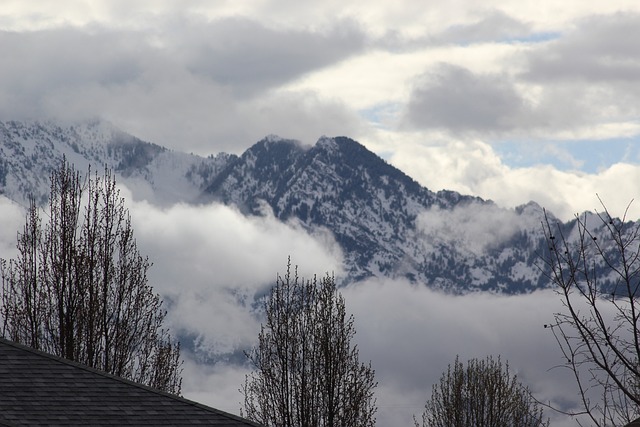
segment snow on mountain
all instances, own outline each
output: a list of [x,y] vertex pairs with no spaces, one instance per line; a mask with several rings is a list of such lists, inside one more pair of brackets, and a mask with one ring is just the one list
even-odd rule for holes
[[[539,232],[542,210],[531,205],[515,211],[501,209],[491,202],[449,191],[431,192],[356,142],[346,137],[322,138],[312,147],[305,147],[293,141],[271,137],[257,143],[225,168],[206,189],[204,197],[240,206],[246,214],[260,214],[260,202],[266,202],[278,218],[284,221],[295,219],[309,228],[322,227],[331,230],[344,252],[350,281],[376,275],[404,277],[454,292],[462,289],[528,291],[543,285],[540,270],[533,265],[534,251],[540,247],[543,238]],[[517,264],[518,272],[515,276],[510,268]]]
[[116,171],[119,180],[134,190],[134,195],[152,202],[165,205],[180,201],[191,202],[198,198],[203,185],[219,172],[234,156],[226,154],[206,158],[170,150],[152,143],[145,142],[118,129],[109,123],[97,120],[88,122],[65,124],[49,121],[18,122],[14,121],[0,122],[0,193],[22,204],[32,195],[40,203],[46,202],[49,191],[49,175],[59,164],[64,157],[84,174],[90,165],[95,170],[107,167]]
[[[221,153],[207,158],[170,150],[135,138],[102,121],[71,124],[48,122],[0,122],[0,193],[22,203],[31,195],[43,203],[48,195],[48,175],[64,156],[82,172],[91,164],[93,168],[111,167],[137,198],[157,204],[220,202],[237,206],[245,215],[263,215],[266,205],[281,221],[294,221],[311,232],[322,230],[332,233],[345,255],[345,283],[373,276],[402,277],[450,292],[461,293],[478,290],[513,293],[528,292],[548,285],[538,261],[546,249],[541,224],[544,218],[542,207],[533,202],[513,210],[500,208],[492,202],[450,191],[432,192],[355,141],[345,137],[321,137],[314,146],[305,146],[296,141],[270,136],[258,142],[238,156]],[[574,221],[562,225],[563,233],[569,237],[576,226]]]

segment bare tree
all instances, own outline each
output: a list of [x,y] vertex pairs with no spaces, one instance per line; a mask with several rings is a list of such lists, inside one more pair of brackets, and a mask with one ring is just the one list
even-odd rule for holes
[[496,360],[491,357],[482,360],[472,359],[468,361],[466,369],[456,356],[455,362],[442,376],[439,383],[433,386],[431,399],[427,401],[422,417],[422,424],[414,420],[416,427],[482,427],[543,427],[549,425],[549,421],[544,419],[542,407],[534,400],[527,388],[520,383],[515,375],[511,375],[508,363],[502,364],[500,358]]
[[346,315],[344,299],[337,291],[334,278],[328,275],[319,280],[305,281],[298,278],[296,270],[292,277],[290,261],[285,278],[279,277],[264,305],[266,318],[258,338],[258,345],[246,354],[255,370],[247,376],[241,391],[244,396],[244,416],[268,426],[285,426],[323,427],[338,426],[366,427],[375,425],[376,402],[373,394],[376,383],[371,365],[359,363],[358,348],[350,342],[355,334],[353,317]]
[[163,324],[166,313],[161,300],[148,283],[147,272],[151,263],[139,254],[131,225],[130,217],[110,172],[106,169],[104,177],[89,175],[84,179],[64,160],[51,177],[51,191],[47,216],[43,222],[35,202],[31,201],[23,231],[18,234],[18,255],[16,259],[1,262],[2,292],[0,304],[3,336],[20,343],[126,378],[166,391],[179,394],[181,385],[180,344],[173,342]]
[[544,325],[552,330],[564,357],[563,366],[568,368],[574,376],[583,410],[570,413],[574,415],[585,415],[597,426],[625,424],[640,415],[640,331],[638,323],[640,318],[639,294],[640,280],[640,223],[626,222],[628,207],[622,220],[613,218],[602,203],[603,213],[577,215],[570,227],[564,226],[545,215],[544,230],[549,252],[545,258],[546,270],[563,303],[564,311],[554,315],[554,324]]

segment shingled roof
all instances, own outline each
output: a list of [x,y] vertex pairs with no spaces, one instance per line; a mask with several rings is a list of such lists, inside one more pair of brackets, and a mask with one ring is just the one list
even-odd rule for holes
[[73,426],[83,425],[101,426],[128,425],[181,426],[204,425],[222,427],[259,426],[234,415],[104,373],[0,338],[0,426],[18,426],[22,425]]

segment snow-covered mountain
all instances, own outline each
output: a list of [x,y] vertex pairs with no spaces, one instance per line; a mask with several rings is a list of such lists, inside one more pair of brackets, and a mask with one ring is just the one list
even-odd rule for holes
[[[433,193],[356,142],[346,137],[322,138],[312,147],[305,147],[294,141],[269,137],[258,142],[239,157],[232,160],[205,190],[203,197],[239,206],[248,214],[259,214],[265,201],[282,221],[294,219],[309,227],[324,227],[331,230],[343,250],[351,280],[377,275],[396,277],[402,276],[454,292],[472,289],[523,292],[545,285],[540,271],[534,264],[537,250],[543,242],[541,230],[542,209],[534,202],[515,211],[502,210],[491,202],[449,191]],[[475,228],[490,228],[490,236],[483,236]],[[483,237],[492,241],[477,246]]]
[[49,193],[49,176],[52,170],[57,167],[64,156],[80,171],[86,171],[90,164],[94,168],[107,167],[116,171],[119,181],[125,184],[141,197],[158,204],[171,204],[179,201],[192,202],[199,198],[202,188],[225,167],[227,163],[235,157],[224,153],[206,158],[169,150],[161,146],[143,141],[120,130],[109,123],[97,120],[89,122],[66,124],[51,122],[20,122],[14,121],[0,122],[0,193],[21,203],[32,196],[41,202],[46,201]]
[[[256,143],[240,156],[222,153],[207,158],[174,151],[138,139],[103,121],[68,125],[52,122],[0,122],[0,193],[23,203],[32,194],[42,203],[47,198],[49,173],[65,155],[81,172],[90,164],[112,168],[136,196],[163,205],[179,202],[202,203],[213,201],[236,205],[245,215],[262,215],[267,204],[279,220],[298,222],[310,230],[320,227],[331,231],[345,254],[346,282],[373,276],[404,277],[455,293],[482,290],[514,293],[527,292],[547,285],[545,277],[536,265],[544,248],[541,224],[543,213],[541,207],[533,202],[513,210],[502,209],[491,202],[449,191],[432,192],[355,141],[346,137],[322,138],[311,147],[293,141],[270,136]],[[570,231],[573,223],[564,225]]]

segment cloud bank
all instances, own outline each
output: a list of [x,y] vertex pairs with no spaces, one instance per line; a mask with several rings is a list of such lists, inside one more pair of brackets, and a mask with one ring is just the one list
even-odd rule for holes
[[[378,426],[411,425],[411,417],[420,415],[431,392],[431,386],[439,381],[441,375],[458,354],[461,361],[500,355],[522,382],[530,387],[536,398],[542,401],[562,402],[566,409],[577,408],[578,402],[570,375],[562,370],[552,368],[560,363],[560,353],[553,336],[543,325],[552,321],[553,312],[562,309],[558,297],[551,290],[520,296],[502,296],[483,294],[452,296],[435,292],[424,287],[396,281],[373,280],[353,285],[344,290],[347,307],[355,315],[357,332],[356,340],[360,349],[360,358],[372,361],[379,382],[378,397],[379,411]],[[574,422],[547,410],[555,425],[574,425]]]
[[[557,295],[549,291],[520,296],[500,296],[485,294],[458,296],[446,295],[405,282],[374,279],[352,285],[342,290],[349,312],[354,315],[357,333],[354,342],[358,345],[361,362],[371,361],[379,384],[375,392],[378,406],[377,426],[412,425],[412,416],[420,416],[431,393],[431,388],[458,354],[461,361],[495,355],[509,362],[511,369],[523,384],[529,386],[537,400],[559,404],[564,410],[580,408],[571,374],[556,367],[562,360],[553,335],[543,325],[552,321],[553,312],[562,308]],[[185,371],[185,396],[237,414],[243,397],[238,390],[249,368],[223,362],[210,367],[188,361]],[[547,409],[546,415],[550,417],[554,426],[566,427],[575,425],[575,421]]]
[[[339,275],[342,269],[342,254],[332,235],[320,229],[311,234],[294,223],[282,223],[268,212],[263,217],[245,217],[236,209],[218,204],[195,206],[178,204],[163,210],[145,202],[134,202],[128,205],[140,251],[148,255],[154,264],[149,273],[150,284],[168,300],[169,320],[177,333],[196,338],[194,344],[203,357],[222,355],[249,348],[259,329],[254,299],[266,293],[275,282],[278,273],[284,274],[289,255],[293,264],[300,263],[299,275],[310,278],[314,273],[321,274],[334,272]],[[306,266],[297,259],[313,260],[313,271],[311,265]]]
[[425,211],[416,217],[416,229],[423,236],[424,244],[436,248],[439,243],[451,244],[461,251],[467,251],[476,256],[482,256],[489,249],[496,247],[512,238],[517,232],[526,229],[540,229],[540,217],[518,216],[514,210],[504,209],[494,204],[483,204],[474,202],[467,205],[455,207],[449,210],[445,210],[435,207]]

